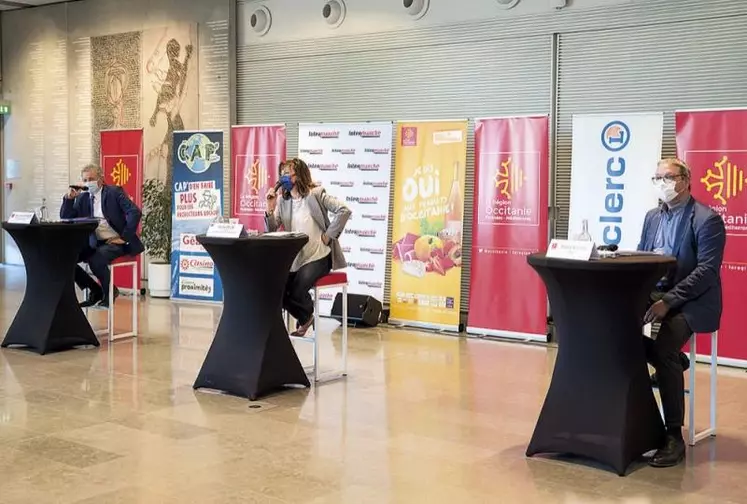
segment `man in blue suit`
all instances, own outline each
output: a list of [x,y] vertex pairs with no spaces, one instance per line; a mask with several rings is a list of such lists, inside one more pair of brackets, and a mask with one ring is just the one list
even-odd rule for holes
[[80,261],[88,264],[98,283],[79,266],[76,266],[75,279],[79,288],[88,290],[89,298],[81,304],[82,308],[97,305],[108,307],[109,303],[110,270],[109,265],[116,259],[125,255],[136,256],[143,252],[144,247],[137,234],[142,212],[131,200],[122,188],[118,186],[104,184],[101,169],[95,165],[88,165],[80,172],[85,190],[72,189],[64,196],[60,211],[60,217],[64,219],[75,218],[94,218],[98,220],[98,226],[89,239],[89,244],[80,255]]
[[721,217],[705,205],[695,201],[690,192],[691,174],[686,164],[678,159],[665,159],[659,163],[653,181],[661,202],[659,207],[648,212],[645,218],[639,250],[659,253],[676,257],[678,265],[659,281],[651,298],[651,304],[644,318],[644,323],[659,322],[660,326],[656,339],[644,338],[648,362],[655,368],[667,430],[666,444],[654,454],[649,463],[655,467],[671,467],[684,461],[686,452],[682,432],[684,421],[684,371],[690,363],[681,350],[694,333],[708,333],[718,330],[722,311],[722,298],[720,272],[726,239],[725,225]]

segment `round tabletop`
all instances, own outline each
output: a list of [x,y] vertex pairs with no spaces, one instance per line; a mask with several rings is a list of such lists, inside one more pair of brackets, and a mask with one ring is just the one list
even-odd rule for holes
[[632,255],[624,255],[612,257],[593,259],[587,261],[552,258],[548,258],[545,253],[538,253],[527,256],[527,261],[531,266],[566,269],[597,271],[632,270],[650,269],[652,267],[671,266],[676,264],[676,257],[645,253]]

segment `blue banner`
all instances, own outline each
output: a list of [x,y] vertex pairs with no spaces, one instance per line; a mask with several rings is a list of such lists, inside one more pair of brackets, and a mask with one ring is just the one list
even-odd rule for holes
[[196,239],[197,235],[204,234],[217,216],[222,215],[223,183],[223,133],[219,131],[174,132],[173,168],[172,244],[171,269],[172,273],[171,294],[172,299],[220,302],[223,296],[220,278],[211,258]]

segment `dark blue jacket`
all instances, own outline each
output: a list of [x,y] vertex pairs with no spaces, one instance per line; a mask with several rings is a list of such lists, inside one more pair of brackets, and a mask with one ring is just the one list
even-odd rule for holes
[[[102,214],[112,228],[126,242],[124,249],[126,255],[134,256],[144,252],[144,246],[137,235],[137,231],[141,218],[141,211],[131,200],[120,186],[112,185],[104,185],[100,193],[102,209]],[[60,211],[60,218],[65,219],[93,217],[93,209],[89,192],[83,192],[73,200],[64,197]]]
[[[692,199],[686,205],[677,232],[673,254],[677,260],[676,272],[669,277],[674,287],[666,293],[663,299],[670,309],[682,311],[691,329],[696,333],[709,333],[719,329],[722,311],[722,293],[720,273],[726,240],[725,226],[722,218],[708,207]],[[653,251],[659,224],[662,217],[662,210],[658,208],[648,212],[644,221],[641,240],[638,249],[644,251]]]

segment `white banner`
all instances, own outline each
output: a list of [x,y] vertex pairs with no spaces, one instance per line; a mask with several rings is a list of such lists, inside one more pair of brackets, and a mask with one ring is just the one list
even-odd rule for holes
[[[344,201],[351,208],[352,214],[340,241],[348,263],[349,293],[369,295],[383,302],[385,272],[390,184],[392,161],[393,125],[388,123],[299,124],[299,157],[309,165],[315,182],[321,183],[330,194]],[[336,294],[339,290],[330,289],[320,292],[320,315],[329,315]]]
[[590,238],[598,245],[616,245],[622,250],[634,250],[638,245],[644,218],[648,210],[656,206],[658,202],[651,180],[661,156],[663,125],[663,113],[631,114],[573,115],[573,124],[571,196],[568,239],[577,239],[583,230],[583,221],[588,220]]

